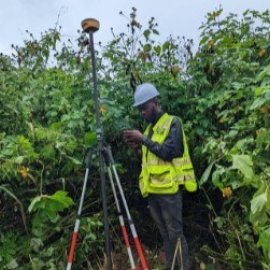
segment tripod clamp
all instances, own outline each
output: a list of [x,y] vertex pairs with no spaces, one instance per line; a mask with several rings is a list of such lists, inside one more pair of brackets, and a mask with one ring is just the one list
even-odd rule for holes
[[111,149],[111,146],[106,146],[108,147],[103,147],[102,153],[106,164],[107,166],[112,165],[115,163],[114,160]]

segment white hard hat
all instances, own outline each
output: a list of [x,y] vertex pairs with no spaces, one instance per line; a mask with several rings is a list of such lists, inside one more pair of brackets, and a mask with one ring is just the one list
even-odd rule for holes
[[133,106],[137,106],[141,105],[150,100],[160,95],[158,91],[155,87],[155,86],[149,83],[144,83],[142,84],[137,86],[134,95],[134,102]]

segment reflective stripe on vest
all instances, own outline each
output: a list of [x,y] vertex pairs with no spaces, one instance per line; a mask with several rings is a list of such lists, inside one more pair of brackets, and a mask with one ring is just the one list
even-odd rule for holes
[[[147,197],[149,193],[160,194],[173,194],[177,192],[179,188],[179,185],[184,185],[187,187],[186,182],[192,182],[193,190],[189,190],[185,188],[189,191],[195,191],[197,187],[193,167],[190,158],[184,130],[182,125],[183,142],[184,150],[183,157],[174,158],[172,161],[165,161],[160,158],[151,152],[143,145],[142,148],[142,169],[139,180],[140,188],[143,197]],[[148,125],[144,133],[147,137],[152,127],[153,133],[151,140],[160,144],[163,144],[169,134],[170,128],[174,117],[165,113],[160,118],[153,128],[152,125]]]

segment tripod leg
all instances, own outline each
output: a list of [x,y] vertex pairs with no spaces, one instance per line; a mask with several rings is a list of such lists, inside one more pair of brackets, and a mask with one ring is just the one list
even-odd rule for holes
[[110,169],[109,165],[107,169],[113,193],[117,209],[119,221],[121,228],[122,233],[125,243],[131,267],[132,270],[136,270],[138,268],[136,268],[132,252],[130,245],[126,228],[124,221],[123,215],[122,215],[120,206],[113,180],[112,172],[111,171],[111,167]]
[[178,238],[175,248],[175,250],[172,263],[171,270],[174,270],[175,265],[176,265],[177,254],[179,251],[179,257],[181,264],[181,270],[183,270],[183,260],[182,251],[181,238]]
[[183,258],[182,247],[181,238],[179,238],[178,242],[179,240],[179,254],[181,262],[181,270],[185,270],[183,268]]
[[68,259],[68,262],[66,270],[71,270],[72,265],[75,251],[76,247],[79,229],[80,223],[81,214],[84,200],[85,194],[88,178],[89,172],[89,168],[87,168],[85,174],[85,175],[82,192],[81,194],[79,206],[77,213],[77,215],[73,232],[72,237]]
[[115,166],[114,161],[110,147],[107,147],[106,149],[108,157],[109,157],[110,164],[113,171],[113,173],[115,177],[117,186],[127,215],[131,231],[134,241],[137,252],[141,262],[142,268],[142,270],[149,270],[146,259],[144,255],[140,241],[133,221],[131,216],[123,190],[117,171]]

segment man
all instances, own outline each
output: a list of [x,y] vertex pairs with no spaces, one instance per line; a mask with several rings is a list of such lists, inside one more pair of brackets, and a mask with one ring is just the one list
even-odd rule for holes
[[151,214],[162,236],[168,269],[171,270],[173,263],[174,253],[178,243],[179,250],[177,254],[180,254],[177,264],[178,269],[185,270],[189,270],[188,246],[183,233],[182,210],[182,191],[184,187],[189,191],[195,191],[197,187],[185,137],[182,127],[180,119],[163,112],[158,100],[159,93],[155,87],[149,83],[145,83],[137,86],[134,96],[134,106],[138,107],[142,115],[148,125],[143,135],[139,130],[130,130],[124,132],[124,139],[131,148],[136,151],[141,147],[142,163],[142,169],[139,180],[140,189],[143,197],[148,197],[149,206]]

